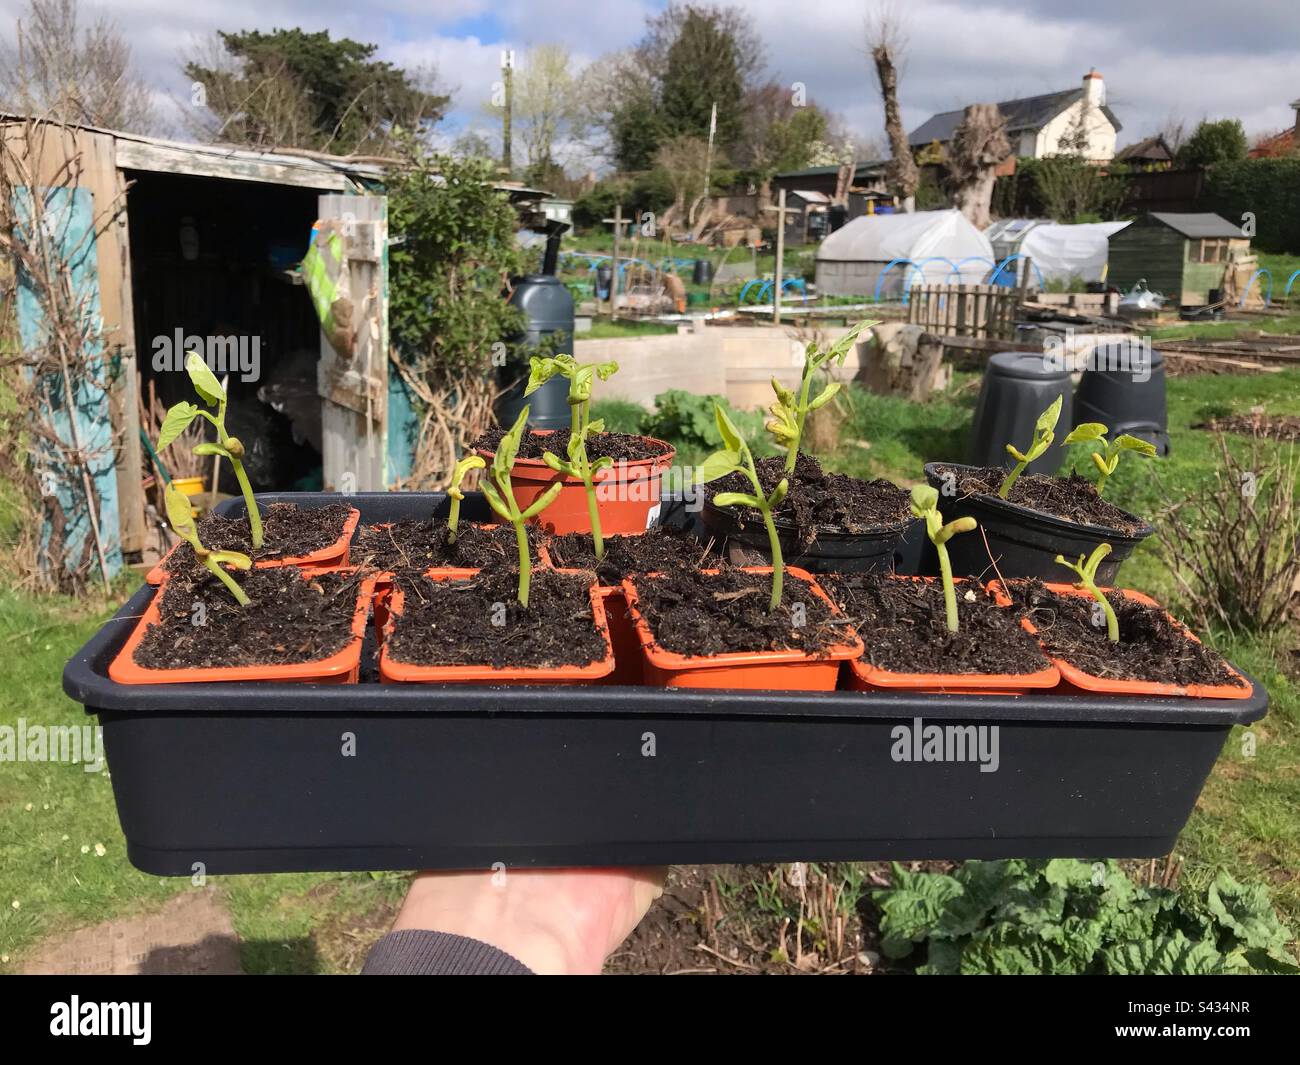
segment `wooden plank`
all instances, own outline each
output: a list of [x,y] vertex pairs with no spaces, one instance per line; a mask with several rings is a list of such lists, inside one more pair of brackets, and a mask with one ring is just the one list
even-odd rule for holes
[[199,145],[179,145],[118,138],[116,145],[116,165],[122,169],[258,182],[344,192],[358,187],[358,183],[345,171],[328,169],[325,164],[280,157],[274,161],[258,159],[253,152]]
[[[356,325],[356,341],[353,352],[336,352],[322,330],[320,342],[321,357],[317,369],[317,390],[322,399],[323,488],[327,491],[382,491],[386,485],[388,360],[388,311],[386,253],[378,263],[365,259],[350,261],[350,291]],[[333,219],[358,224],[344,226],[345,241],[358,239],[363,227],[373,230],[368,237],[378,249],[387,247],[387,199],[382,196],[349,196],[333,194],[320,196],[318,210],[321,220]]]

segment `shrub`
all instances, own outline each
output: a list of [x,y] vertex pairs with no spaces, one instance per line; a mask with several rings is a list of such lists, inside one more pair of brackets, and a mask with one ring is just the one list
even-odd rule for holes
[[691,453],[716,451],[723,446],[714,411],[715,402],[730,417],[742,435],[753,442],[752,449],[756,454],[769,455],[778,453],[763,430],[764,415],[757,411],[736,411],[722,396],[700,395],[675,389],[656,395],[656,410],[646,418],[644,430],[647,434],[672,443],[682,452]]
[[948,874],[908,872],[895,862],[890,886],[870,893],[879,911],[883,953],[894,960],[910,957],[919,945],[927,949],[918,974],[1007,975],[1042,974],[1172,975],[1177,974],[1300,973],[1300,967],[1286,949],[1292,935],[1276,916],[1264,886],[1240,884],[1222,871],[1203,895],[1134,884],[1113,861],[1091,863],[1066,859],[1042,861],[970,861]]
[[1203,631],[1221,627],[1227,630],[1266,633],[1285,623],[1300,576],[1300,508],[1295,497],[1300,465],[1293,450],[1283,455],[1268,441],[1256,440],[1242,457],[1233,454],[1220,434],[1221,461],[1212,478],[1193,490],[1179,489],[1180,499],[1166,497],[1164,508],[1153,523],[1159,556],[1176,581],[1179,609]]
[[1207,173],[1205,189],[1206,209],[1215,210],[1233,223],[1240,222],[1244,213],[1249,212],[1255,216],[1256,231],[1252,243],[1261,251],[1300,254],[1300,154],[1275,158],[1250,159],[1218,164]]

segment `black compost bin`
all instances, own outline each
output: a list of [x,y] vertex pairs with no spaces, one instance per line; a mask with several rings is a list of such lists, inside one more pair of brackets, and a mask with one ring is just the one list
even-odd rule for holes
[[1047,452],[1028,466],[1029,473],[1054,474],[1063,458],[1062,442],[1072,424],[1072,387],[1069,370],[1052,365],[1041,353],[1004,352],[992,355],[986,369],[973,421],[967,453],[970,465],[1011,467],[1015,463],[1005,449],[1009,442],[1024,451],[1033,439],[1035,425],[1041,413],[1059,397],[1064,397],[1055,440]]
[[524,396],[529,370],[528,355],[539,353],[549,355],[572,352],[574,329],[574,304],[571,294],[559,278],[545,274],[532,274],[517,280],[510,302],[521,309],[525,317],[524,332],[513,339],[523,350],[498,373],[499,382],[504,391],[497,401],[497,415],[501,424],[512,425],[524,405],[530,406],[529,425],[543,429],[567,428],[571,422],[567,400],[568,380],[557,376],[529,396]]
[[1134,338],[1096,347],[1082,376],[1075,394],[1073,425],[1089,422],[1099,422],[1109,427],[1112,436],[1126,433],[1151,442],[1162,457],[1170,452],[1167,425],[1166,380],[1162,353],[1145,339]]
[[[897,692],[755,692],[614,687],[244,684],[117,686],[105,671],[155,590],[144,586],[70,659],[63,689],[100,721],[130,862],[154,875],[397,869],[580,866],[828,860],[1158,856],[1170,851],[1232,726],[1261,718],[1268,699],[1258,684],[1249,699],[1232,701],[1066,694],[945,696]],[[916,763],[898,759],[900,728],[951,727],[954,736],[982,737],[989,759]],[[347,497],[368,524],[439,512],[442,495],[365,493]],[[320,505],[339,496],[279,494],[259,498]]]

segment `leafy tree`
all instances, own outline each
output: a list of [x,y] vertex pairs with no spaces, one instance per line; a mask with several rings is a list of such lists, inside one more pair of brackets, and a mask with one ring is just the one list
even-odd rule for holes
[[661,85],[661,106],[669,135],[708,138],[713,105],[717,106],[716,144],[728,147],[738,141],[742,126],[742,103],[745,86],[738,54],[739,43],[718,12],[687,6],[676,39],[668,49]]
[[438,122],[450,99],[434,89],[430,72],[413,74],[373,57],[378,46],[344,38],[332,41],[328,31],[308,32],[296,28],[270,31],[218,32],[218,40],[184,63],[184,74],[201,87],[211,122],[207,131],[212,139],[269,147],[296,147],[350,154],[386,150],[396,128],[423,130]]
[[1241,122],[1235,118],[1215,121],[1202,120],[1179,150],[1177,156],[1178,165],[1187,168],[1206,168],[1216,164],[1240,161],[1247,157],[1249,145]]

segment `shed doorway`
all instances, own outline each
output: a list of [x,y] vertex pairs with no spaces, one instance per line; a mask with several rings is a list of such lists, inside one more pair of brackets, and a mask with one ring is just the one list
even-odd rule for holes
[[[127,214],[135,331],[145,432],[153,437],[149,415],[151,396],[156,410],[195,397],[183,368],[185,351],[199,347],[219,377],[225,377],[231,401],[226,430],[246,445],[245,466],[255,491],[316,490],[322,484],[321,401],[316,388],[321,345],[319,323],[296,268],[307,250],[319,203],[317,190],[261,182],[128,170]],[[193,460],[179,443],[159,457],[171,475],[201,475],[208,491],[216,471],[218,493],[233,494],[239,490],[227,463],[217,467],[211,459]]]

